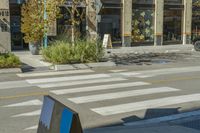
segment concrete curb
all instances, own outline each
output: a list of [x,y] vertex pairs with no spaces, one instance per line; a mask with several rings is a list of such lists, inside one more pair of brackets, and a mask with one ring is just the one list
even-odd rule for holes
[[54,70],[59,71],[72,70],[77,69],[71,65],[65,64],[67,65],[54,65]]
[[0,69],[0,74],[14,73],[21,73],[22,72],[21,68],[9,68],[7,69]]
[[90,67],[90,68],[103,67],[112,67],[117,65],[113,62],[109,61],[108,62],[104,62],[94,63],[87,63],[86,65]]
[[93,63],[79,64],[73,64],[59,65],[54,65],[54,70],[58,71],[73,70],[86,69],[91,68],[106,67],[112,67],[117,65],[113,62],[109,62],[111,61],[107,62],[103,62]]
[[133,53],[138,54],[155,53],[170,53],[179,52],[177,53],[182,52],[194,52],[195,50],[194,51],[194,47],[195,46],[187,44],[189,45],[170,45],[166,46],[168,45],[160,46],[149,46],[127,47],[123,47],[116,49],[110,49],[106,51],[110,53],[108,54],[128,54]]

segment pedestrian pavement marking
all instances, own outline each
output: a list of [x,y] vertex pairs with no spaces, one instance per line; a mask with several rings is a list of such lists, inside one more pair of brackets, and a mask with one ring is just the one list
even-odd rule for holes
[[80,70],[66,71],[51,72],[47,72],[35,73],[29,73],[17,74],[18,77],[31,77],[46,76],[51,76],[58,75],[73,74],[78,74],[87,73],[91,73],[95,71],[88,69],[84,70]]
[[126,83],[120,83],[114,84],[102,85],[96,86],[82,87],[70,89],[68,89],[54,90],[49,92],[56,94],[57,95],[69,94],[74,93],[87,92],[96,91],[103,90],[116,89],[121,88],[125,89],[127,87],[133,87],[146,85],[150,85],[150,83],[144,82],[130,82]]
[[102,79],[97,79],[85,80],[79,81],[63,82],[53,83],[45,84],[37,85],[38,87],[42,88],[46,88],[61,87],[66,86],[81,85],[86,84],[101,83],[114,82],[114,81],[118,82],[116,81],[124,81],[128,79],[122,78],[104,78]]
[[30,112],[14,115],[10,117],[14,118],[21,117],[35,116],[39,116],[41,114],[41,110],[38,110]]
[[111,77],[110,75],[106,74],[91,74],[93,75],[89,75],[73,76],[62,77],[48,78],[32,79],[26,80],[28,83],[33,84],[47,83],[52,82],[57,82],[68,81],[81,80],[94,79],[103,78],[107,78]]
[[145,78],[152,77],[160,75],[178,74],[181,73],[194,72],[198,72],[200,71],[200,67],[198,66],[194,66],[196,67],[189,67],[173,68],[166,68],[162,69],[150,70],[139,71],[133,72],[124,72],[118,73],[124,76],[132,77]]
[[24,87],[28,87],[32,86],[32,85],[23,80],[18,80],[20,81],[12,81],[0,82],[0,90],[12,89],[17,88]]
[[118,114],[131,112],[136,111],[142,110],[146,109],[155,108],[166,106],[185,103],[191,102],[200,101],[200,93],[196,94],[194,94],[186,95],[176,96],[163,98],[150,100],[137,102],[131,103],[122,104],[118,105],[109,106],[96,108],[90,109],[93,111],[103,116],[115,115]]
[[119,69],[115,70],[109,70],[109,71],[114,73],[128,71],[125,69]]
[[30,106],[38,106],[42,105],[42,102],[40,100],[36,99],[37,100],[32,100],[19,103],[12,104],[3,106],[1,107],[17,107]]
[[38,126],[39,125],[34,125],[36,126],[29,127],[24,129],[24,131],[33,130],[37,130]]
[[178,89],[167,87],[160,87],[158,88],[153,88],[145,89],[135,90],[119,92],[111,93],[102,94],[94,95],[85,96],[81,97],[69,98],[67,99],[77,104],[93,102],[108,100],[116,99],[121,98],[125,98],[135,96],[146,95],[159,93],[170,92],[181,91]]
[[32,92],[30,93],[25,93],[19,94],[8,96],[4,96],[0,97],[0,100],[3,100],[12,99],[25,97],[36,96],[42,96],[50,94],[47,92]]

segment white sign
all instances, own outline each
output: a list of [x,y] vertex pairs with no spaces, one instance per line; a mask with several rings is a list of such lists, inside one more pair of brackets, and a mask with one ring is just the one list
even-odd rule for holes
[[112,48],[112,43],[110,34],[106,34],[104,35],[103,44],[103,48]]

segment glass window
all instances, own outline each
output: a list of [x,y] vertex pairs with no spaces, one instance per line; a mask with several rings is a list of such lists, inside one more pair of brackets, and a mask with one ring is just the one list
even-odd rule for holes
[[138,4],[153,4],[154,2],[154,0],[133,0],[133,3]]
[[163,25],[164,33],[164,41],[181,41],[182,37],[181,33],[182,27],[182,10],[165,10],[164,13],[164,27]]
[[0,25],[1,32],[8,32],[8,26],[6,24],[2,23]]
[[182,4],[182,0],[164,0],[165,4]]
[[200,0],[193,0],[193,8],[192,23],[192,38],[194,38],[200,36]]
[[153,22],[154,14],[154,10],[152,9],[133,9],[132,26],[132,39],[133,43],[140,42],[153,42],[154,38],[154,26]]

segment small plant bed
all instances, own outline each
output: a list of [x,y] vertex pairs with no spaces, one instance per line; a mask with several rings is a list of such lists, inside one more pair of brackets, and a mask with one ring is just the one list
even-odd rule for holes
[[11,53],[0,53],[0,69],[7,68],[20,68],[21,64],[21,63],[18,57]]
[[61,64],[74,64],[85,63],[89,63],[100,62],[104,55],[104,51],[102,47],[101,43],[98,43],[90,41],[80,40],[76,41],[74,45],[73,46],[70,42],[63,40],[65,41],[56,40],[51,43],[50,46],[44,49],[42,49],[42,55],[45,61],[52,63],[56,65]]

